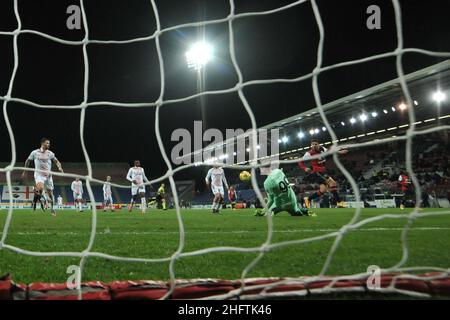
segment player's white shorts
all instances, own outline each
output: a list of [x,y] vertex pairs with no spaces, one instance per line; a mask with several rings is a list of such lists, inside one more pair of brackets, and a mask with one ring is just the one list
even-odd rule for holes
[[36,184],[41,183],[43,183],[46,190],[53,190],[54,188],[52,177],[53,176],[47,176],[39,174],[34,175],[35,181]]
[[82,194],[81,193],[77,194],[78,193],[73,193],[73,196],[74,200],[82,200]]
[[212,185],[211,188],[213,194],[216,195],[218,192],[223,198],[224,194],[224,190],[223,186],[216,186]]
[[104,195],[104,203],[108,203],[112,205],[113,204],[112,195]]
[[132,195],[132,196],[136,195],[140,193],[145,193],[145,187],[144,185],[140,186],[132,185],[131,191]]

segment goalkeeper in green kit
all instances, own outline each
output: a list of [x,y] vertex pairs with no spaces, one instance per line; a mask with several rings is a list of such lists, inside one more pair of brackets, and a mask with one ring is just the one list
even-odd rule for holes
[[255,216],[264,216],[269,213],[277,214],[278,213],[284,211],[288,212],[291,216],[315,216],[315,214],[306,208],[300,208],[298,205],[297,198],[288,181],[283,171],[279,169],[274,169],[266,179],[264,183],[264,188],[268,196],[268,201],[266,209],[260,209],[256,210]]

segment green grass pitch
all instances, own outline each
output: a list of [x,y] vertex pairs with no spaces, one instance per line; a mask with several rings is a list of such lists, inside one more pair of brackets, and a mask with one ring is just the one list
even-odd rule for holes
[[[179,245],[178,224],[175,211],[151,210],[143,217],[137,209],[132,213],[124,212],[108,213],[98,212],[98,226],[93,251],[126,257],[159,258],[170,257]],[[56,219],[47,212],[16,210],[6,240],[7,244],[34,251],[84,251],[89,241],[92,217],[91,212],[78,213],[69,210],[59,211]],[[222,210],[220,215],[212,215],[209,210],[182,210],[186,234],[185,252],[219,246],[254,247],[260,245],[267,239],[267,221],[265,217],[253,217],[254,210]],[[389,219],[368,224],[347,234],[338,249],[327,274],[333,275],[365,272],[370,265],[377,265],[383,268],[394,266],[401,258],[401,231],[407,219]],[[249,272],[248,277],[266,277],[314,275],[320,272],[334,239],[325,240],[273,249]],[[410,253],[406,266],[431,266],[448,268],[450,264],[450,216],[422,217],[413,223],[408,237]],[[69,265],[79,265],[79,258],[57,257],[35,257],[19,254],[3,248],[0,252],[0,275],[11,273],[15,282],[65,282],[69,275],[66,271]],[[283,212],[274,217],[274,242],[307,238],[335,231],[350,221],[354,213],[354,209],[317,209],[317,217],[292,217]],[[238,279],[246,266],[256,257],[257,253],[220,252],[178,259],[174,267],[177,278],[211,278]],[[93,257],[86,260],[83,281],[94,280],[106,281],[123,280],[165,280],[169,278],[168,263],[119,262]],[[399,213],[407,215],[408,210],[388,209],[364,209],[361,219],[386,213]],[[2,231],[8,210],[1,210],[0,215],[0,226]]]

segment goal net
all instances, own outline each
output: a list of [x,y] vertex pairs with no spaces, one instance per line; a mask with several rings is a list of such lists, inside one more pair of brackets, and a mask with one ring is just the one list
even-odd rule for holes
[[[11,195],[13,188],[12,174],[14,170],[34,170],[21,166],[16,156],[16,140],[8,113],[8,105],[16,103],[42,109],[81,110],[79,129],[82,149],[87,167],[87,176],[52,171],[52,175],[73,178],[77,176],[84,181],[91,202],[96,203],[91,185],[104,182],[93,177],[91,160],[84,138],[86,111],[99,105],[129,108],[155,108],[155,132],[161,155],[167,167],[167,173],[148,184],[168,180],[174,201],[179,231],[179,246],[170,256],[157,258],[139,258],[106,254],[94,250],[98,228],[97,209],[93,205],[90,237],[86,248],[79,252],[27,250],[9,243],[8,236],[15,212],[11,196],[0,241],[0,250],[36,257],[69,257],[79,259],[75,292],[65,284],[53,285],[39,283],[26,286],[13,283],[7,276],[0,280],[0,298],[22,298],[26,297],[49,298],[110,299],[112,291],[115,298],[143,298],[160,299],[183,298],[222,299],[253,299],[295,297],[345,293],[394,294],[422,297],[450,294],[449,268],[409,264],[410,250],[409,235],[413,223],[424,218],[449,215],[450,209],[421,212],[422,189],[413,167],[414,138],[450,129],[445,117],[431,121],[417,119],[414,111],[408,112],[405,122],[397,125],[395,129],[403,129],[401,134],[389,135],[389,128],[379,130],[383,137],[369,131],[353,137],[338,137],[333,118],[347,102],[343,100],[329,104],[322,104],[319,76],[329,71],[387,58],[395,58],[398,78],[389,85],[395,85],[408,108],[416,104],[409,85],[416,80],[429,75],[428,69],[412,76],[404,74],[403,59],[406,52],[441,58],[450,57],[450,52],[438,52],[405,47],[403,39],[401,0],[392,0],[397,34],[397,48],[389,52],[327,66],[323,62],[326,35],[320,11],[316,0],[301,0],[267,11],[235,13],[235,0],[229,0],[229,15],[220,19],[189,23],[162,28],[157,1],[150,0],[157,26],[153,33],[145,37],[122,40],[97,40],[90,37],[88,16],[84,0],[79,0],[84,38],[80,41],[65,40],[36,30],[24,29],[21,21],[20,0],[14,0],[14,11],[17,27],[12,31],[0,31],[0,37],[9,37],[13,43],[14,65],[6,95],[0,96],[3,106],[3,116],[10,142],[12,155],[10,163],[0,170],[6,177],[6,187]],[[280,165],[288,165],[298,162],[299,155],[308,149],[307,144],[297,150],[281,151],[260,160],[257,152],[251,153],[251,159],[228,166],[216,160],[174,167],[161,135],[160,112],[165,107],[206,96],[233,94],[238,96],[250,120],[252,130],[246,134],[250,149],[258,150],[258,134],[260,129],[285,128],[291,124],[322,123],[316,130],[326,131],[329,136],[327,155],[331,156],[338,171],[348,182],[355,203],[364,202],[358,183],[338,154],[339,149],[353,150],[395,142],[404,142],[405,169],[414,187],[415,206],[404,211],[366,217],[361,207],[356,205],[351,220],[346,221],[335,230],[326,230],[320,234],[293,240],[275,241],[274,217],[267,214],[267,232],[261,245],[250,247],[216,246],[197,250],[186,250],[185,216],[181,214],[174,174],[198,166],[212,167],[216,163],[230,170],[248,170],[252,173],[251,184],[256,196],[264,207],[267,203],[257,182],[258,169],[276,161]],[[255,16],[274,15],[305,4],[310,4],[320,37],[317,45],[317,63],[312,72],[294,78],[245,81],[236,55],[235,24],[237,20]],[[166,99],[165,67],[160,38],[170,31],[210,25],[227,24],[231,62],[239,81],[226,90],[202,91],[197,94],[170,100]],[[12,96],[16,75],[21,66],[19,39],[27,34],[69,46],[82,47],[84,66],[83,100],[77,105],[47,105]],[[159,97],[154,101],[138,103],[89,101],[90,70],[89,45],[124,45],[137,42],[154,42],[158,54],[161,84]],[[336,253],[349,234],[370,224],[384,220],[403,221],[400,240],[401,256],[391,267],[371,268],[361,273],[330,276],[329,270]],[[254,86],[281,83],[297,83],[311,81],[316,106],[310,111],[262,128],[258,126],[253,108],[246,96],[245,89]],[[265,256],[276,250],[289,247],[300,248],[322,241],[331,241],[320,272],[313,276],[286,277],[282,274],[275,278],[249,278],[249,274],[256,269]],[[229,252],[256,255],[242,271],[240,279],[178,279],[176,269],[177,260],[221,252]],[[165,262],[169,264],[170,281],[120,281],[107,284],[83,278],[86,261],[93,258],[130,263],[144,263],[149,264]],[[433,68],[434,75],[447,71],[448,62]],[[365,98],[359,95],[348,98],[354,101]],[[130,188],[125,185],[111,184],[119,188]],[[371,99],[374,88],[365,97]],[[386,86],[379,90],[391,88]]]

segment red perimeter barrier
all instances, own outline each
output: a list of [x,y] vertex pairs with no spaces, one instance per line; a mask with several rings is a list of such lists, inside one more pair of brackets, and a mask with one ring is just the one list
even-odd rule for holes
[[[82,299],[87,300],[150,300],[161,299],[169,290],[171,284],[161,281],[118,281],[107,283],[93,281],[82,283]],[[14,283],[9,275],[0,278],[0,300],[78,300],[78,290],[69,289],[66,284],[38,283],[27,285]],[[330,277],[325,280],[306,283],[298,279],[271,278],[267,279],[249,279],[245,281],[246,289],[239,297],[244,298],[259,298],[255,295],[261,294],[265,286],[284,280],[286,281],[267,290],[268,297],[277,297],[286,298],[291,297],[312,296],[317,293],[317,289],[322,289],[331,283],[336,278]],[[236,280],[193,279],[195,280],[177,280],[175,289],[169,299],[196,299],[224,295],[241,287],[241,280]],[[450,297],[450,278],[448,274],[436,273],[429,273],[416,276],[423,279],[395,279],[395,289],[435,296]],[[355,280],[338,280],[332,285],[333,292],[338,299],[339,291],[361,295],[377,292],[367,289],[366,278]],[[393,278],[399,274],[389,274],[381,276],[381,288],[387,289]],[[443,278],[431,280],[425,278],[440,276]],[[396,292],[385,291],[383,293],[392,294]]]

